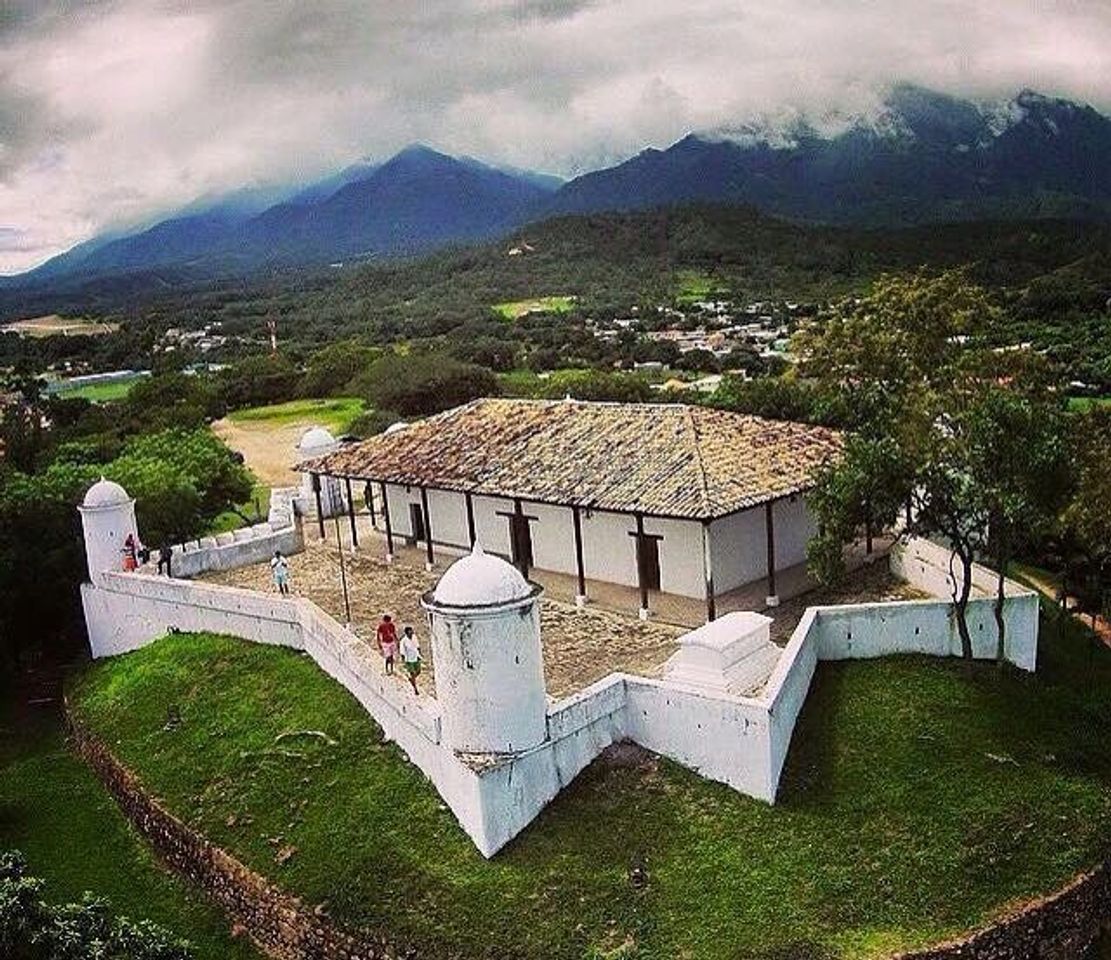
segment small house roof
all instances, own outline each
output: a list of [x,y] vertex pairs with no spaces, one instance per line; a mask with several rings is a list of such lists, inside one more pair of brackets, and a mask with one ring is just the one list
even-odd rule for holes
[[422,421],[396,433],[382,434],[295,466],[299,471],[611,511],[680,518],[713,519],[813,487],[818,470],[842,449],[841,434],[831,429],[683,404],[633,404],[563,400],[481,399]]

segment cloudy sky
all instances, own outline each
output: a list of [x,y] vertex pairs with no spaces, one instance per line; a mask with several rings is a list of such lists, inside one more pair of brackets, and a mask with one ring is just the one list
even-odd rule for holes
[[0,272],[18,272],[102,231],[130,224],[229,188],[309,179],[363,157],[384,158],[408,142],[423,141],[448,151],[570,175],[621,159],[646,145],[665,145],[688,132],[801,110],[814,114],[872,109],[885,86],[899,79],[958,94],[987,98],[1006,97],[1025,87],[1079,99],[1111,113],[1111,0],[521,0],[97,0],[0,0]]

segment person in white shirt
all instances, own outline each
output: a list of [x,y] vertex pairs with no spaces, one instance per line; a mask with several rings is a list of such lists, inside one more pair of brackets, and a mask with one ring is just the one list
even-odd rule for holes
[[289,596],[289,565],[287,560],[283,555],[280,550],[276,550],[270,564],[274,584],[276,585],[281,595],[285,596]]
[[411,626],[405,626],[400,643],[400,650],[403,663],[407,676],[415,694],[419,695],[417,684],[417,678],[421,671],[422,656],[420,650],[419,644]]

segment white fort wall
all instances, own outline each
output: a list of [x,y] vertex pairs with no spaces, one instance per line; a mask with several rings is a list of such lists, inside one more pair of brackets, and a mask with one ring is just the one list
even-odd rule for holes
[[[767,576],[765,509],[762,505],[710,523],[711,554],[716,592],[720,594]],[[584,575],[589,579],[634,587],[638,586],[635,539],[636,523],[633,515],[581,509]],[[645,516],[644,532],[659,537],[661,591],[702,600],[706,596],[701,522]],[[537,518],[530,526],[535,568],[571,575],[577,574],[572,509],[522,500],[522,512]],[[803,496],[775,501],[774,512],[777,570],[804,563],[807,543],[817,529]],[[470,549],[464,494],[430,489],[426,490],[433,542],[436,547],[465,551]],[[509,523],[505,515],[514,511],[513,499],[476,495],[472,499],[476,538],[487,552],[510,557]],[[414,541],[410,507],[422,505],[419,487],[385,484],[392,530],[397,540]],[[380,485],[375,484],[376,528],[384,531]]]
[[[488,857],[523,830],[544,806],[608,745],[628,739],[755,798],[773,802],[794,729],[819,661],[913,652],[941,656],[959,654],[951,603],[945,599],[809,608],[757,697],[740,697],[677,683],[615,673],[566,699],[546,705],[545,739],[533,748],[471,766],[445,742],[440,702],[412,696],[404,685],[383,676],[381,662],[369,646],[309,601],[215,585],[106,571],[81,588],[91,648],[96,658],[142,647],[170,630],[219,632],[305,651],[320,667],[354,695],[386,733],[428,777],[480,851]],[[1006,607],[1008,659],[1025,670],[1034,669],[1037,647],[1037,597],[1010,584]],[[916,541],[896,551],[891,563],[922,588],[943,587],[948,552]],[[989,572],[976,570],[977,595],[969,609],[977,657],[994,657],[996,639],[990,599],[982,594],[993,583]]]

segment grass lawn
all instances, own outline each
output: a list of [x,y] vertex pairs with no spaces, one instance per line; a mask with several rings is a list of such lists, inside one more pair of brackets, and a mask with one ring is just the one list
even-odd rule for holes
[[[593,764],[518,838],[490,862],[481,858],[422,775],[391,746],[356,701],[301,654],[207,635],[168,637],[141,651],[93,665],[73,688],[75,708],[174,811],[310,904],[327,901],[333,916],[380,931],[428,956],[738,960],[880,956],[899,947],[920,945],[981,923],[1009,902],[1051,890],[1104,854],[1111,821],[1111,651],[1100,648],[1092,671],[1086,630],[1052,617],[1037,679],[981,665],[969,676],[957,662],[910,657],[822,665],[798,726],[777,806],[764,805],[651,756]],[[643,890],[629,884],[629,869],[643,858],[649,876]],[[335,743],[309,737],[275,740],[282,732],[323,730]],[[169,705],[178,706],[185,723],[170,733],[163,728]],[[289,843],[297,852],[282,866],[275,865],[276,846]]]
[[83,386],[70,388],[62,387],[54,395],[64,399],[83,398],[96,403],[104,403],[125,398],[136,381],[142,378],[137,377],[128,379],[104,383],[87,384]]
[[1094,407],[1111,406],[1111,397],[1073,397],[1069,398],[1068,405],[1069,410],[1075,412],[1083,412]]
[[17,724],[4,711],[0,713],[0,849],[20,849],[27,855],[31,872],[47,881],[45,895],[52,901],[73,901],[87,890],[110,899],[115,913],[158,922],[193,942],[197,960],[256,960],[260,956],[247,944],[231,940],[223,914],[208,903],[197,890],[162,869],[143,840],[135,834],[94,776],[64,745],[58,720],[52,716],[33,722],[21,717]]
[[500,317],[507,320],[515,320],[532,313],[544,313],[561,314],[569,312],[574,308],[577,297],[568,295],[542,297],[533,299],[500,303],[493,305],[492,309]]
[[308,420],[323,426],[334,432],[344,432],[353,419],[365,411],[365,402],[359,397],[341,397],[340,398],[302,399],[279,404],[241,409],[228,413],[228,419],[234,423],[264,423],[276,426],[286,425]]

